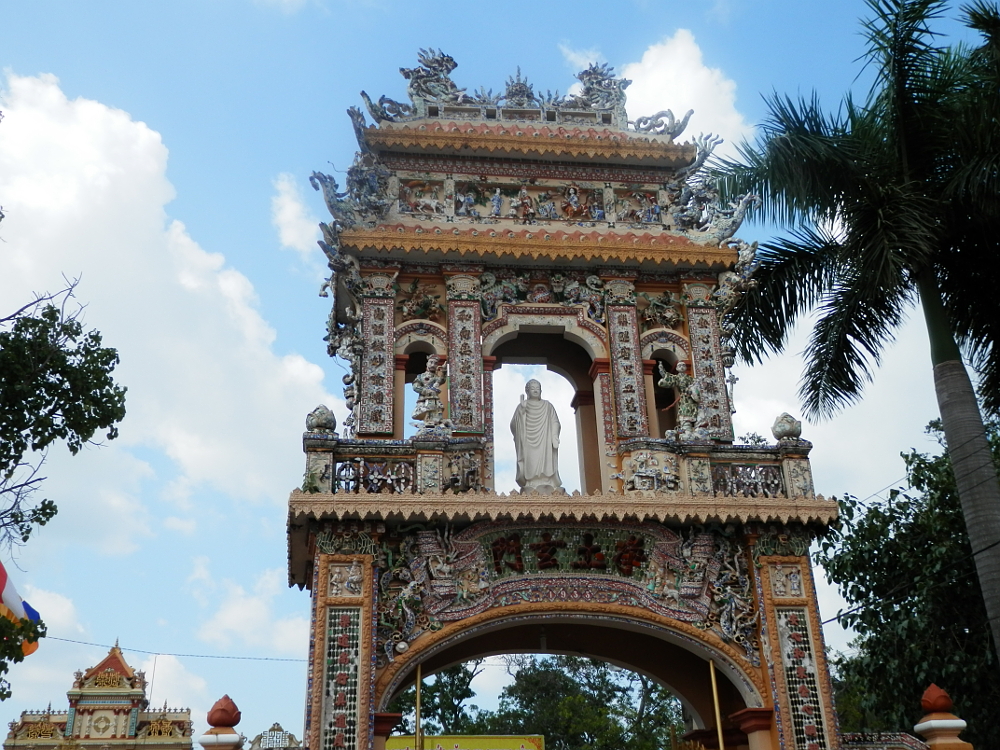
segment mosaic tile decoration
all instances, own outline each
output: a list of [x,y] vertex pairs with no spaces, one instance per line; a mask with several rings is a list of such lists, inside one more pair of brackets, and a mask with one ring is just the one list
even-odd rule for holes
[[454,431],[480,433],[484,431],[483,410],[483,366],[480,303],[469,300],[452,300],[448,302],[449,312],[449,383],[450,417]]
[[326,614],[327,632],[323,692],[323,708],[321,750],[359,749],[359,686],[361,650],[361,609],[357,607],[328,607]]
[[790,726],[797,750],[826,750],[830,747],[827,737],[817,676],[817,670],[808,623],[808,611],[804,608],[777,608],[775,612],[789,711]]
[[701,395],[698,426],[707,428],[709,437],[724,440],[733,440],[732,414],[725,382],[725,371],[722,360],[717,315],[715,307],[688,307],[693,366],[693,374],[697,377]]
[[390,298],[373,298],[367,297],[363,299],[362,329],[364,336],[365,351],[362,359],[360,393],[360,418],[357,430],[358,434],[393,434],[394,368],[394,301]]
[[610,342],[618,421],[618,435],[621,439],[648,435],[648,427],[643,370],[638,339],[638,327],[636,310],[633,305],[609,305],[607,309]]

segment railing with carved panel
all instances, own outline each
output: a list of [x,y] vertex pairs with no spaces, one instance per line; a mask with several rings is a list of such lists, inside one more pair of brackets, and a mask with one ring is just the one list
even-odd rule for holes
[[334,473],[333,491],[347,493],[408,493],[414,491],[415,481],[414,461],[397,459],[372,460],[359,457],[339,463]]
[[724,463],[722,464],[713,464],[711,468],[713,488],[716,495],[738,497],[783,497],[787,496],[780,464],[748,464]]

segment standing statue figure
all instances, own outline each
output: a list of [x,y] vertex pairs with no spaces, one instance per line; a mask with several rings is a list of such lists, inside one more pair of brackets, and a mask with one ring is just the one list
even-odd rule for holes
[[412,416],[414,423],[422,431],[441,426],[444,422],[443,415],[443,405],[440,398],[441,386],[446,382],[446,366],[435,353],[428,358],[425,372],[415,377],[412,386],[417,395],[417,401]]
[[501,193],[500,188],[496,188],[494,193],[490,200],[492,206],[490,215],[493,217],[500,217],[502,208],[503,200]]
[[658,385],[664,388],[674,388],[678,390],[677,405],[677,413],[681,434],[691,435],[694,433],[699,411],[700,393],[696,379],[688,374],[688,365],[683,360],[677,363],[677,374],[672,374],[667,372],[661,360],[658,365],[661,378]]
[[523,490],[533,490],[543,493],[551,493],[562,489],[558,468],[558,452],[560,424],[556,411],[551,403],[541,398],[541,384],[533,379],[528,381],[525,387],[527,399],[523,396],[513,415],[510,427],[513,434],[516,454],[516,482]]

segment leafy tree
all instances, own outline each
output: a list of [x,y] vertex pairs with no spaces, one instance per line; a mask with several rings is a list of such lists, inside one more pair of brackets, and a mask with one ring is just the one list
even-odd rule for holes
[[[624,746],[641,750],[657,750],[669,744],[672,726],[679,734],[684,731],[679,701],[661,686],[647,677],[589,658],[558,656],[553,657],[505,656],[513,680],[502,692],[498,711],[487,711],[465,703],[475,696],[470,682],[483,669],[481,661],[449,668],[438,673],[426,682],[421,693],[422,723],[425,733],[496,734],[543,734],[549,750],[581,750],[586,747],[598,750],[619,750]],[[405,713],[402,733],[413,733],[413,688],[403,693],[393,704],[392,710]]]
[[[0,546],[8,549],[27,542],[34,528],[45,524],[58,512],[55,503],[47,499],[36,502],[35,496],[44,478],[40,473],[48,446],[62,440],[74,455],[102,429],[109,440],[118,436],[116,425],[125,415],[125,389],[117,385],[111,376],[119,360],[116,350],[104,347],[98,331],[85,331],[80,319],[81,309],[67,310],[77,282],[72,281],[59,293],[35,297],[34,301],[0,319]],[[0,701],[11,695],[9,682],[5,678],[9,663],[23,660],[22,639],[36,640],[44,635],[44,625],[25,621],[15,623],[0,617]]]
[[[840,501],[841,523],[822,541],[817,560],[832,581],[838,584],[850,607],[840,619],[860,635],[851,645],[857,652],[835,660],[838,713],[843,731],[896,731],[910,727],[919,716],[920,695],[932,681],[950,692],[958,715],[969,723],[963,737],[977,747],[1000,747],[1000,729],[996,721],[996,708],[1000,703],[1000,678],[966,526],[957,494],[954,474],[946,452],[932,457],[912,451],[903,455],[912,491],[893,491],[887,500],[866,504],[849,495]],[[1000,468],[1000,430],[994,422],[988,430],[994,464]],[[940,422],[927,428],[940,437]]]
[[984,407],[989,415],[1000,416],[1000,297],[994,289],[1000,270],[996,239],[1000,234],[1000,12],[992,1],[980,0],[963,8],[965,23],[984,37],[979,48],[937,46],[929,24],[943,12],[940,0],[867,0],[874,17],[864,23],[868,64],[876,76],[871,91],[860,105],[848,96],[834,115],[824,111],[816,98],[795,100],[774,94],[768,101],[769,115],[755,144],[742,144],[739,160],[720,163],[723,186],[731,194],[751,192],[762,198],[761,217],[789,228],[789,236],[761,246],[756,281],[727,321],[740,357],[751,362],[782,349],[794,324],[813,309],[818,313],[805,354],[806,368],[800,393],[810,416],[827,416],[858,398],[910,306],[919,301],[928,330],[938,403],[995,643],[1000,647],[1000,544],[1000,491],[975,393],[962,359],[963,349],[979,376]]
[[[450,667],[431,676],[421,687],[421,730],[423,734],[472,734],[476,717],[479,713],[478,706],[466,704],[476,695],[471,686],[472,681],[481,673],[484,660],[475,660]],[[404,714],[401,733],[410,734],[414,733],[415,688],[411,687],[399,695],[390,706],[390,711]]]

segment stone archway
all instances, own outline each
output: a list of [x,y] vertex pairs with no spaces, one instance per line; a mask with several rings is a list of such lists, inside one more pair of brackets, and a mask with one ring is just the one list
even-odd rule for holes
[[375,684],[375,711],[384,711],[395,695],[413,683],[417,663],[421,664],[425,676],[458,663],[485,656],[510,653],[563,654],[598,658],[646,675],[664,686],[680,699],[698,730],[712,725],[714,708],[708,660],[715,662],[719,680],[720,708],[726,715],[764,706],[764,686],[755,682],[753,674],[742,667],[738,655],[697,628],[657,616],[593,602],[527,603],[497,611],[490,611],[440,631],[407,652],[406,656],[380,675]]

